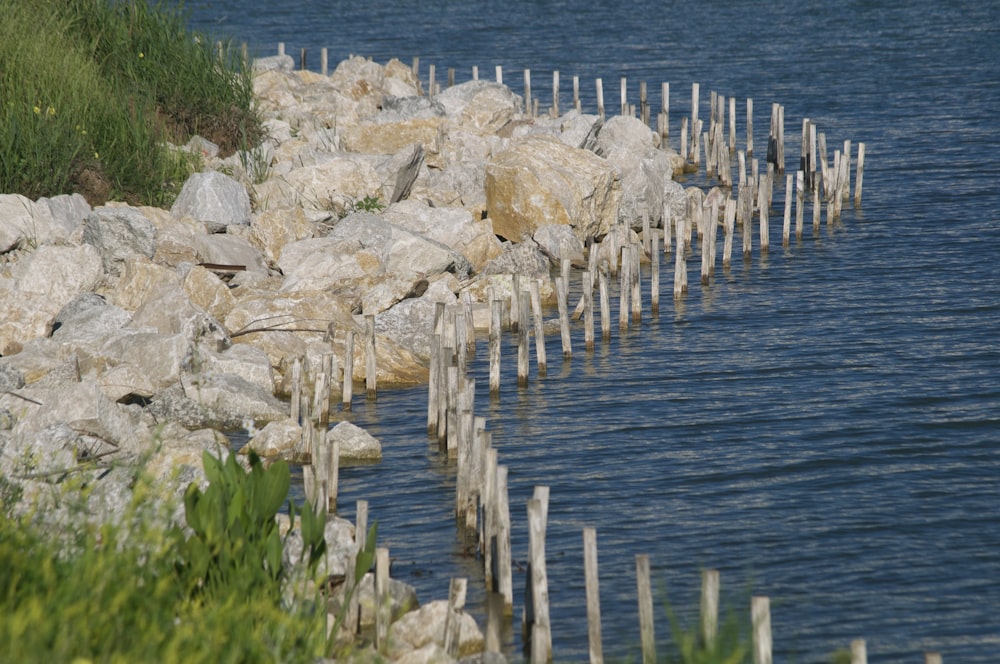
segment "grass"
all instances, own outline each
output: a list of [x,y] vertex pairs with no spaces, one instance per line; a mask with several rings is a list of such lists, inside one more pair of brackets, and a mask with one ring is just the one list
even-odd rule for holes
[[[317,559],[322,556],[322,517],[304,513],[302,529],[314,528],[309,559],[304,566],[289,570],[272,560],[263,563],[259,552],[277,537],[272,514],[287,492],[288,467],[276,464],[266,469],[252,461],[250,473],[233,462],[213,464],[211,482],[204,491],[193,485],[186,495],[188,528],[155,526],[163,521],[151,513],[150,486],[140,475],[128,517],[118,526],[80,527],[55,534],[43,527],[43,517],[13,517],[0,511],[0,662],[36,662],[313,662],[331,650],[326,638],[326,605],[313,584],[301,584],[300,569],[315,577]],[[220,509],[225,519],[206,521],[208,507]],[[299,589],[289,600],[289,587]],[[85,505],[85,494],[75,494]]]
[[234,50],[218,51],[209,37],[188,32],[182,10],[139,0],[0,0],[0,113],[0,193],[20,193],[31,199],[79,191],[95,206],[113,198],[136,204],[167,206],[173,201],[187,176],[198,166],[197,156],[178,151],[166,144],[182,145],[196,133],[219,145],[223,156],[257,144],[261,136],[261,123],[254,107],[251,74]]

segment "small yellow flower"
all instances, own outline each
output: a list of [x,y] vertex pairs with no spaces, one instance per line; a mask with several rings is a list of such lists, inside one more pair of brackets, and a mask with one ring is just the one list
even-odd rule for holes
[[138,56],[140,59],[144,58],[144,54],[143,52],[139,52]]
[[56,115],[56,110],[53,106],[48,106],[47,111],[47,116],[52,117]]
[[98,152],[96,151],[95,150],[94,155],[95,160],[99,159],[100,157]]
[[37,105],[33,107],[33,111],[35,115],[39,115],[41,114],[41,110],[40,106],[37,106]]

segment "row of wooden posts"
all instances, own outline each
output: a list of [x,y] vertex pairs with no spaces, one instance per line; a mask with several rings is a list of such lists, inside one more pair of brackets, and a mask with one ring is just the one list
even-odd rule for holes
[[[508,499],[508,468],[500,463],[484,418],[475,416],[475,381],[466,377],[467,363],[477,352],[470,299],[464,298],[449,308],[443,302],[436,305],[428,393],[428,434],[437,438],[443,453],[457,460],[455,514],[460,532],[475,540],[483,562],[487,596],[486,649],[499,653],[503,626],[512,614],[514,594],[510,538],[511,520]],[[490,392],[499,390],[499,365],[503,331],[509,330],[518,337],[518,384],[526,385],[529,331],[535,331],[537,373],[545,375],[544,333],[539,281],[513,277],[511,298],[490,297]],[[544,662],[553,659],[544,543],[550,491],[539,485],[527,505],[528,534],[528,566],[525,580],[522,636],[532,662]],[[335,374],[335,358],[326,355],[315,379],[312,399],[305,389],[294,390],[300,420],[317,424],[304,427],[313,462],[304,468],[307,492],[315,503],[336,510],[336,447],[317,443],[327,427],[319,423],[328,415],[329,396],[321,396]],[[642,316],[641,298],[636,295],[637,266],[646,249],[636,242],[616,251],[612,233],[606,246],[591,244],[588,266],[593,265],[600,277],[602,338],[608,339],[611,329],[607,276],[616,272],[620,277],[619,325],[624,329]],[[596,529],[585,528],[583,535],[590,661],[603,662],[600,623]],[[649,557],[636,555],[637,598],[643,662],[655,661],[655,636]],[[719,579],[717,570],[703,570],[700,637],[706,645],[713,643],[716,635]],[[771,662],[771,637],[768,597],[754,597],[751,602],[754,663]],[[384,644],[388,627],[388,549],[378,548],[376,558],[377,606],[375,640],[377,648]],[[453,578],[449,590],[449,608],[443,640],[448,652],[457,653],[459,616],[464,606],[468,580]],[[571,357],[566,284],[571,266],[564,260],[556,284],[564,358]],[[573,317],[589,319],[588,350],[593,348],[592,280],[587,269],[583,275],[584,293]],[[356,535],[360,549],[366,529],[367,503],[358,501]],[[851,642],[852,662],[866,662],[866,645],[862,639]],[[352,344],[348,342],[343,375],[351,376]],[[355,631],[359,614],[352,604],[346,625]],[[654,239],[649,245],[654,265],[659,263],[659,249]],[[690,237],[692,231],[682,224],[679,238]],[[939,653],[929,653],[926,662],[941,662]],[[621,261],[600,261],[602,256],[619,256]],[[301,368],[292,372],[301,378]],[[687,247],[682,240],[678,252]]]
[[[738,152],[736,132],[737,98],[709,91],[709,125],[706,130],[700,116],[700,83],[691,84],[691,110],[681,121],[679,153],[697,171],[704,151],[707,178],[715,177],[721,186],[733,186],[731,155],[738,155],[740,186],[746,183],[746,160],[753,160],[754,148],[753,124],[754,100],[746,98],[745,147]],[[801,210],[803,191],[814,192],[814,224],[818,224],[820,175],[828,206],[828,219],[839,218],[842,201],[850,197],[851,140],[844,141],[843,151],[836,150],[832,163],[828,162],[825,136],[809,118],[802,120],[800,165],[794,181]],[[785,173],[784,105],[772,103],[765,158],[769,179]],[[628,101],[628,79],[620,77],[620,115],[638,116],[646,125],[650,125],[650,107],[645,80],[639,83],[639,109]],[[661,105],[656,117],[656,129],[664,147],[670,146],[670,82],[662,82],[661,87]],[[532,96],[531,69],[523,69],[524,111],[530,115],[539,116],[539,98]],[[861,207],[865,144],[860,142],[857,153],[854,206]],[[560,72],[553,70],[550,115],[556,117],[560,115]],[[606,116],[603,79],[596,78],[597,114],[604,120]],[[440,90],[434,64],[428,66],[427,95],[432,96]],[[572,76],[573,108],[582,112],[579,76]],[[328,51],[325,47],[321,51],[321,73],[328,74]],[[413,57],[412,72],[420,80],[420,57]],[[447,71],[447,86],[455,85],[456,70],[450,67]],[[495,66],[495,82],[503,83],[503,67]],[[300,67],[306,69],[306,48],[300,51]],[[472,66],[472,80],[479,80],[479,66]],[[785,191],[792,191],[793,179],[789,176]],[[278,43],[278,53],[284,55],[284,43]],[[753,174],[758,171],[754,161]],[[246,44],[242,49],[246,58]],[[790,198],[786,196],[786,207]]]

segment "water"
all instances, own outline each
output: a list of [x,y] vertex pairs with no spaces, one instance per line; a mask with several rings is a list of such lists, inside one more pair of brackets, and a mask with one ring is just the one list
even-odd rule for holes
[[[772,101],[785,105],[788,167],[796,166],[801,118],[811,117],[827,135],[830,153],[846,139],[867,144],[863,209],[845,209],[841,224],[807,235],[783,251],[777,238],[783,190],[777,192],[770,254],[719,272],[710,288],[697,284],[697,254],[689,265],[692,287],[679,307],[665,297],[658,319],[646,313],[642,324],[586,356],[578,333],[572,362],[564,366],[551,338],[549,376],[516,390],[512,347],[505,346],[504,389],[499,401],[488,400],[484,344],[473,372],[478,381],[477,414],[486,416],[502,463],[509,465],[514,557],[523,562],[527,544],[524,505],[536,483],[551,486],[547,548],[555,660],[586,660],[581,529],[593,525],[598,533],[605,653],[618,660],[639,650],[633,554],[650,553],[657,606],[666,599],[690,622],[703,566],[721,570],[724,603],[743,611],[751,593],[771,596],[776,661],[829,661],[830,652],[864,636],[872,661],[920,661],[923,651],[940,650],[949,662],[1000,662],[1000,281],[996,269],[1000,243],[999,8],[995,3],[877,2],[813,3],[661,3],[509,2],[286,2],[262,7],[248,0],[189,1],[194,26],[246,40],[257,54],[273,53],[280,40],[292,55],[308,47],[310,66],[318,66],[320,46],[329,47],[331,64],[354,52],[384,62],[393,57],[437,66],[439,82],[453,66],[461,83],[477,64],[484,79],[502,64],[506,83],[521,93],[521,70],[531,68],[535,95],[548,105],[552,69],[562,72],[562,105],[571,101],[570,77],[580,75],[583,104],[594,112],[593,79],[603,76],[608,109],[617,108],[619,76],[628,76],[632,103],[644,79],[656,110],[661,80],[671,82],[671,133],[675,148],[682,116],[690,112],[691,82],[700,83],[704,119],[710,90],[738,97],[738,135],[742,146],[746,97],[754,98],[756,149],[762,151]],[[454,471],[425,436],[425,389],[382,392],[376,404],[357,400],[351,418],[382,440],[386,456],[382,464],[343,469],[341,503],[351,519],[355,499],[368,499],[398,577],[416,586],[423,601],[445,597],[450,576],[470,576],[470,606],[482,618],[482,574],[457,537],[452,519]],[[656,628],[661,651],[668,650],[669,629],[660,611]],[[515,570],[515,622],[519,622],[523,571]],[[518,629],[506,635],[508,653],[519,652]]]

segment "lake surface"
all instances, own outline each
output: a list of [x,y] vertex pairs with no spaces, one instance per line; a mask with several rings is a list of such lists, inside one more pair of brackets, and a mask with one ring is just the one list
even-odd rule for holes
[[[689,262],[690,291],[676,307],[670,296],[672,257],[662,272],[664,298],[657,319],[646,311],[642,323],[586,355],[578,328],[571,363],[559,359],[558,337],[549,338],[549,375],[516,389],[513,346],[506,345],[501,399],[488,399],[485,342],[472,371],[479,386],[476,414],[486,416],[501,463],[509,465],[514,558],[527,557],[525,503],[536,484],[551,486],[547,550],[555,661],[587,660],[581,533],[586,525],[598,529],[605,656],[636,659],[639,641],[633,554],[650,554],[656,605],[668,601],[687,623],[693,622],[701,568],[721,570],[724,605],[745,613],[751,595],[770,596],[776,661],[823,662],[854,638],[865,637],[871,662],[920,662],[925,651],[941,651],[946,662],[1000,662],[1000,110],[1000,4],[985,2],[846,2],[842,3],[664,2],[471,1],[391,2],[196,0],[187,3],[193,27],[247,42],[256,55],[308,48],[310,66],[319,67],[319,47],[329,47],[331,66],[351,53],[409,63],[417,55],[426,86],[427,64],[435,64],[439,83],[453,66],[461,83],[476,64],[483,79],[503,65],[505,83],[522,93],[522,69],[531,68],[534,94],[549,105],[552,70],[561,71],[563,106],[570,104],[572,75],[580,76],[584,109],[594,113],[594,78],[603,77],[607,109],[617,109],[619,78],[628,77],[630,101],[638,102],[638,81],[646,81],[656,110],[661,82],[671,83],[671,141],[676,149],[681,117],[690,113],[691,83],[701,84],[701,118],[707,119],[709,90],[738,97],[738,143],[744,145],[745,98],[754,99],[755,149],[762,155],[772,101],[784,104],[788,169],[795,169],[802,117],[816,121],[831,154],[847,140],[867,143],[862,208],[845,207],[841,222],[813,235],[807,210],[805,237],[784,250],[779,243],[784,182],[775,192],[770,254],[762,261],[755,238],[751,262],[738,258],[706,288],[697,283],[698,253]],[[470,577],[470,608],[482,623],[482,573],[457,536],[453,521],[454,469],[426,437],[426,389],[381,392],[375,404],[357,398],[350,418],[384,442],[382,464],[342,470],[341,504],[350,519],[356,499],[365,499],[394,560],[394,575],[414,585],[423,601],[445,598],[450,576]],[[669,651],[669,625],[657,610],[657,641]],[[515,625],[519,624],[523,571],[515,570]],[[508,654],[519,656],[519,628],[506,635]],[[706,185],[699,175],[684,184]]]

